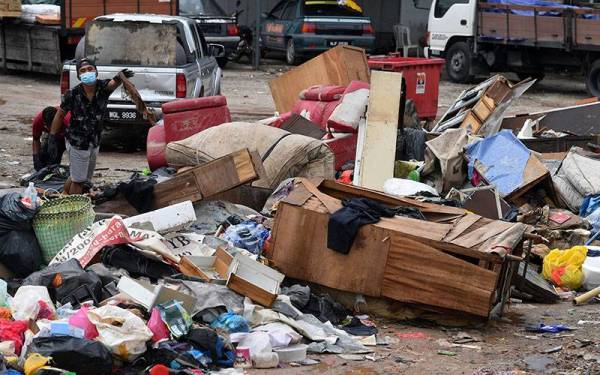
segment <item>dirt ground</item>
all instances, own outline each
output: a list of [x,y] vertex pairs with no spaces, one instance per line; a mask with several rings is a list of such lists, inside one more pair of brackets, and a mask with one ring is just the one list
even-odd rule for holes
[[[574,307],[568,301],[552,305],[513,303],[502,320],[485,323],[479,322],[467,327],[453,328],[421,322],[395,322],[376,320],[382,338],[387,338],[389,345],[375,347],[374,357],[360,361],[352,361],[333,355],[310,356],[321,361],[320,365],[274,370],[252,370],[251,373],[280,373],[291,374],[312,373],[341,374],[474,374],[498,374],[502,371],[520,370],[536,374],[600,374],[600,331],[595,325],[577,325],[578,320],[597,320],[600,304]],[[33,116],[47,105],[57,105],[60,99],[58,78],[46,75],[14,73],[0,74],[0,188],[17,186],[20,177],[31,171],[31,121]],[[286,69],[284,65],[269,65],[257,72],[244,65],[231,65],[225,70],[222,89],[235,120],[249,120],[267,117],[275,111],[270,95],[267,82]],[[549,77],[528,92],[509,110],[509,114],[525,113],[571,105],[587,96],[581,77],[553,75]],[[141,151],[130,153],[115,151],[102,151],[94,182],[111,181],[127,178],[131,170],[140,170],[146,166],[145,153]],[[438,115],[443,114],[447,107],[461,91],[468,87],[443,81],[440,86]],[[538,334],[525,332],[525,326],[540,324],[563,324],[577,328],[573,331],[556,334]],[[482,341],[467,344],[472,348],[446,347],[439,340],[449,340],[461,330]],[[453,356],[440,354],[440,350],[454,352]],[[422,337],[411,338],[415,332]],[[554,348],[555,353],[544,353]]]

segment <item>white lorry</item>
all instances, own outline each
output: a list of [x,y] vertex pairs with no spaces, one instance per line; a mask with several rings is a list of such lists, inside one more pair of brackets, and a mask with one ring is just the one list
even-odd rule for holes
[[541,79],[546,71],[571,71],[580,72],[584,75],[588,91],[595,96],[600,96],[600,11],[594,3],[566,3],[535,0],[433,0],[429,13],[426,56],[445,58],[447,74],[453,82],[467,82],[478,74],[487,74],[491,71],[513,71],[521,78],[530,77]]

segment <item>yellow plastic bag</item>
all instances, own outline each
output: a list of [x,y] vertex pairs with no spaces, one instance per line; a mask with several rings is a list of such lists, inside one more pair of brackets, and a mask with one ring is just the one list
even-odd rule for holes
[[544,278],[551,282],[555,285],[561,287],[566,287],[572,290],[576,290],[582,285],[584,278],[582,269],[582,265],[586,258],[588,249],[584,246],[576,246],[566,250],[552,250],[549,254],[544,257],[542,274]]

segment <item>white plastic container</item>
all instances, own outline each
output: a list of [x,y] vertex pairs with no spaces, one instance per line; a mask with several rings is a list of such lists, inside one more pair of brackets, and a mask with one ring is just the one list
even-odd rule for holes
[[308,346],[304,344],[297,344],[286,347],[273,349],[277,354],[279,358],[279,362],[284,363],[296,362],[300,362],[306,359],[307,351]]
[[[588,256],[584,262],[582,266],[583,271],[584,275],[584,283],[583,285],[586,290],[590,290],[600,286],[600,257],[590,257]],[[592,248],[591,246],[587,248]]]

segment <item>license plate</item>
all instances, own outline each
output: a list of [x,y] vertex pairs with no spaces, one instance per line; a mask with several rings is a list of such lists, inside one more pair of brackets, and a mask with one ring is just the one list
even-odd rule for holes
[[350,44],[350,42],[346,41],[328,41],[328,45],[331,47],[340,46],[346,46]]
[[122,111],[114,110],[108,112],[108,120],[116,121],[117,120],[130,121],[134,121],[138,119],[138,115],[137,111],[133,110],[124,110]]

